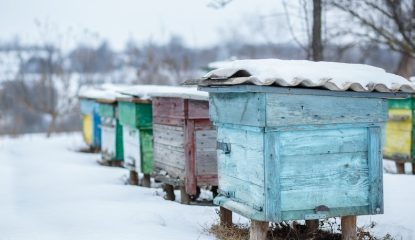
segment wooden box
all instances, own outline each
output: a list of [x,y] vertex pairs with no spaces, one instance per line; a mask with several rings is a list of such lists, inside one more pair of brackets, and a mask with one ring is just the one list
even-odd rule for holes
[[80,108],[82,120],[82,126],[83,136],[86,143],[88,145],[92,148],[97,149],[101,148],[101,131],[100,126],[101,120],[99,115],[98,108],[99,104],[95,100],[87,98],[80,98]]
[[98,100],[99,104],[99,114],[101,118],[101,150],[102,160],[107,163],[117,165],[115,162],[119,162],[123,161],[123,133],[122,126],[117,116],[117,101],[108,101],[106,100],[102,101]]
[[217,169],[216,146],[216,131],[210,121],[208,114],[209,105],[207,99],[203,100],[199,100],[189,99],[185,97],[155,97],[152,104],[153,108],[154,159],[155,170],[164,171],[167,176],[160,178],[161,181],[185,187],[185,192],[189,195],[197,195],[198,191],[197,186],[217,186]]
[[123,128],[124,161],[124,166],[130,170],[143,173],[149,177],[153,170],[153,147],[152,140],[153,142],[152,125],[152,110],[151,101],[147,100],[143,100],[133,97],[126,97],[124,98],[117,98],[118,102],[118,115],[120,123]]
[[303,219],[307,220],[352,215],[378,214],[383,213],[382,160],[382,130],[387,118],[387,101],[382,98],[386,94],[373,93],[339,92],[324,90],[301,89],[247,85],[225,87],[201,87],[210,93],[209,107],[210,117],[217,129],[219,196],[213,200],[216,204],[254,220],[278,222],[288,220]]
[[398,161],[414,161],[415,148],[413,138],[414,140],[414,102],[413,98],[408,98],[406,99],[391,99],[388,101],[389,109],[388,113],[389,117],[386,125],[385,136],[384,156],[386,158]]

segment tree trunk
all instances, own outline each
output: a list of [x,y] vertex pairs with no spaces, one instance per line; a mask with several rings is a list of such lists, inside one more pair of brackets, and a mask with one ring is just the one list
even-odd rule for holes
[[313,16],[312,37],[312,60],[317,61],[321,61],[323,60],[323,56],[322,35],[322,1],[320,0],[313,0]]
[[408,53],[403,53],[401,56],[401,58],[398,67],[396,71],[396,74],[408,79],[412,76],[412,64],[414,60]]
[[56,130],[56,124],[57,118],[57,114],[50,114],[51,116],[51,122],[48,128],[47,135],[46,137],[49,138],[51,136],[52,132],[55,132]]

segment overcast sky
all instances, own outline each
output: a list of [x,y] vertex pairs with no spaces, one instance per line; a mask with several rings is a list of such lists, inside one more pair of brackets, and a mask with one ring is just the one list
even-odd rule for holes
[[[56,38],[60,34],[66,36],[65,47],[72,47],[73,42],[80,41],[93,42],[96,36],[90,32],[97,33],[96,39],[106,38],[114,48],[121,49],[129,38],[140,42],[144,42],[150,39],[154,41],[165,41],[173,34],[181,35],[187,44],[194,47],[214,44],[224,38],[229,29],[241,27],[253,20],[264,19],[283,11],[278,0],[235,0],[223,9],[215,9],[207,7],[209,0],[65,0],[0,0],[0,41],[7,41],[18,35],[22,42],[33,42]],[[36,26],[35,21],[48,25],[47,29]]]

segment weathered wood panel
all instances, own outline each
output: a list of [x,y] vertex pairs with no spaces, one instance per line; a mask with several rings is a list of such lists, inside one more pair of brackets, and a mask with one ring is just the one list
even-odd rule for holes
[[154,124],[153,128],[154,146],[154,162],[155,168],[162,169],[166,171],[170,176],[175,177],[179,177],[184,179],[185,175],[185,153],[184,149],[185,144],[184,133],[184,126],[179,127],[177,126],[171,126],[158,124]]
[[413,110],[407,109],[389,109],[389,119],[386,125],[385,134],[385,138],[384,153],[385,157],[398,160],[410,160],[413,156],[412,157],[413,145]]
[[281,211],[313,209],[321,205],[331,208],[365,206],[369,205],[369,188],[368,149],[368,134],[367,128],[333,130],[301,131],[280,132],[278,138],[280,169]]
[[382,148],[381,140],[382,136],[382,129],[378,127],[370,127],[368,132],[369,138],[368,151],[369,171],[369,181],[370,191],[369,193],[370,211],[373,214],[380,214],[384,212],[383,191],[383,173]]
[[184,143],[185,145],[184,136],[184,126],[171,126],[158,124],[154,124],[153,127],[154,142],[156,143],[160,143],[166,145],[172,146],[179,147],[184,149]]
[[216,130],[201,130],[199,131],[195,131],[196,162],[196,175],[217,175],[217,163],[216,140]]
[[208,101],[194,100],[190,100],[189,98],[188,103],[188,119],[209,119],[209,105]]
[[140,129],[140,138],[141,158],[141,172],[145,174],[151,174],[153,171],[153,133],[152,129]]
[[93,147],[95,147],[100,148],[101,146],[101,126],[100,128],[101,123],[101,119],[97,111],[94,111],[92,118],[93,128],[93,136],[92,143]]
[[152,124],[152,107],[151,103],[144,103],[124,102],[118,102],[118,115],[120,121],[122,125],[126,125],[133,128],[139,127],[140,128],[151,128]]
[[157,97],[153,99],[153,105],[154,109],[153,114],[154,117],[175,118],[181,118],[181,119],[185,118],[187,110],[187,103],[185,104],[186,100],[179,98],[159,97]]
[[124,154],[124,161],[125,167],[131,170],[136,170],[137,172],[141,172],[141,158],[140,137],[140,133],[138,129],[132,128],[127,126],[123,126],[123,132]]
[[100,116],[103,117],[110,118],[114,118],[115,116],[115,105],[113,104],[103,103],[99,103],[98,111]]
[[80,111],[82,114],[86,114],[93,115],[91,114],[95,111],[96,105],[94,100],[86,99],[81,99],[80,102]]
[[325,154],[347,152],[351,153],[356,152],[367,151],[367,128],[346,128],[344,129],[337,129],[298,131],[293,131],[281,132],[280,141],[281,146],[279,154],[284,155]]
[[241,125],[256,126],[265,126],[265,95],[256,93],[219,93],[211,96],[209,102],[209,110],[210,118],[213,122],[228,123],[237,123]]
[[263,134],[260,132],[254,132],[246,130],[227,128],[218,128],[218,142],[230,144],[230,153],[226,154],[222,150],[218,150],[218,170],[219,174],[225,174],[232,177],[246,181],[246,184],[255,184],[259,186],[264,186],[264,175]]
[[388,107],[391,109],[414,109],[414,99],[412,98],[408,98],[404,99],[389,99],[388,102]]
[[[365,99],[342,97],[323,96],[301,95],[271,94],[266,94],[266,124],[268,127],[277,126],[283,126],[309,124],[324,124],[349,123],[385,122],[386,118],[385,114],[387,107],[386,99],[369,98]],[[382,111],[372,111],[375,109],[382,109]]]
[[116,138],[115,125],[113,125],[112,121],[103,119],[101,127],[102,132],[101,136],[102,140],[101,139],[102,144],[101,149],[102,158],[105,160],[112,160],[115,158],[116,150]]

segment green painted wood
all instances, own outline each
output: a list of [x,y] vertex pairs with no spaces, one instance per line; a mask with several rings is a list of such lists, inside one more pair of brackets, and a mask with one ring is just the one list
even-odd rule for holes
[[152,107],[151,103],[142,103],[126,102],[120,101],[118,104],[118,115],[120,121],[122,125],[126,125],[133,128],[152,128]]
[[124,153],[123,138],[123,131],[122,126],[119,120],[117,118],[116,120],[116,150],[115,159],[113,160],[123,161],[124,157]]
[[98,111],[100,116],[102,117],[113,118],[115,117],[115,105],[113,104],[103,103],[99,103]]
[[387,120],[381,111],[374,111],[372,110],[382,108],[386,100],[373,98],[351,98],[345,97],[323,96],[317,97],[310,95],[295,95],[273,94],[266,94],[266,127],[311,124],[353,123],[382,122]]
[[391,109],[414,109],[414,105],[415,103],[413,99],[414,98],[408,98],[404,99],[389,99],[388,102],[388,107]]
[[147,174],[151,174],[153,171],[153,134],[152,129],[140,129],[140,137],[141,157],[141,167],[142,173]]

